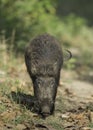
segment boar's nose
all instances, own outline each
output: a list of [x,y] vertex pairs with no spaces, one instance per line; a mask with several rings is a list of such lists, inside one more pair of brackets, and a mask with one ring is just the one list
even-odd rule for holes
[[43,106],[41,110],[41,116],[42,114],[45,118],[46,117],[50,115],[50,110],[48,106]]

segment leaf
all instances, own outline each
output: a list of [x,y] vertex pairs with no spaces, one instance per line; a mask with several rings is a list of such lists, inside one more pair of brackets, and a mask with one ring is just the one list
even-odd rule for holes
[[17,130],[26,130],[26,126],[23,124],[19,124],[16,126]]
[[5,120],[9,121],[10,120],[14,119],[16,115],[16,112],[12,112],[6,111],[2,113],[1,116],[2,119]]

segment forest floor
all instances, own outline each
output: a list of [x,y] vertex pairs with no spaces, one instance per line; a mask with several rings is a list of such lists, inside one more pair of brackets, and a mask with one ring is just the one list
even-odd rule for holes
[[82,73],[77,74],[75,70],[71,71],[72,70],[64,70],[64,68],[61,72],[60,84],[58,88],[58,91],[55,106],[55,111],[54,115],[50,116],[45,119],[42,119],[37,113],[33,112],[33,104],[34,98],[33,93],[33,89],[30,78],[29,77],[27,73],[24,61],[17,59],[12,60],[8,59],[10,57],[5,57],[7,62],[0,64],[0,130],[93,130],[93,83],[87,80],[81,80],[80,78],[80,74]]

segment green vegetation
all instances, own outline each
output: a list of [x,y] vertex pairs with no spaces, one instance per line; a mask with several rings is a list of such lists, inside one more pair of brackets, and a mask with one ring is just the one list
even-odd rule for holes
[[[72,69],[75,65],[79,64],[80,65],[85,65],[91,67],[93,67],[92,61],[93,57],[92,52],[93,44],[93,40],[92,36],[93,36],[92,20],[91,15],[93,11],[91,10],[93,10],[91,6],[93,3],[92,1],[87,3],[87,1],[84,1],[84,4],[79,1],[70,0],[71,4],[66,0],[67,1],[61,0],[63,1],[57,0],[59,1],[55,0],[54,1],[50,0],[45,1],[41,0],[30,0],[32,1],[26,0],[22,1],[22,0],[17,1],[7,0],[1,0],[0,9],[1,10],[0,17],[0,40],[2,44],[3,42],[7,43],[7,46],[8,50],[13,51],[17,54],[23,52],[24,52],[25,47],[32,38],[39,34],[45,33],[49,33],[57,37],[61,43],[62,43],[64,48],[75,48],[75,49],[77,53],[74,57],[74,53],[73,55],[73,60],[69,63],[70,65],[65,67]],[[84,9],[87,13],[85,15],[82,8],[82,3],[83,5]],[[79,6],[81,13],[77,10],[76,10]],[[67,9],[67,15],[66,13],[65,15],[66,11]],[[89,26],[87,25],[91,25],[91,27]]]

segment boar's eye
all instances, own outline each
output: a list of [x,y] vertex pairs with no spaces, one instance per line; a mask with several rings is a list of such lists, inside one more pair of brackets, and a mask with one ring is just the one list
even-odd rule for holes
[[38,86],[40,86],[42,82],[40,79],[36,79],[36,82]]
[[51,80],[50,84],[52,88],[54,86],[55,82],[54,78],[53,80]]
[[38,100],[38,103],[41,104],[43,102],[40,100]]

